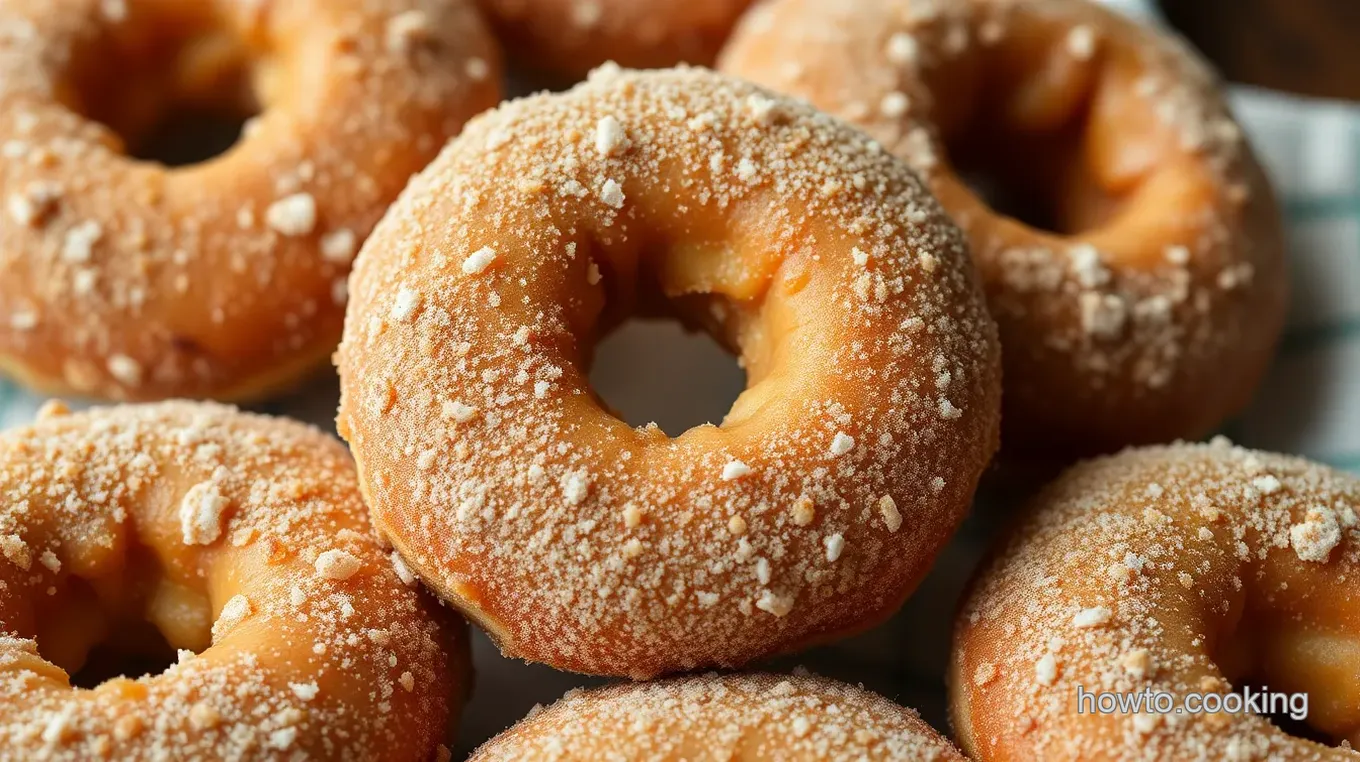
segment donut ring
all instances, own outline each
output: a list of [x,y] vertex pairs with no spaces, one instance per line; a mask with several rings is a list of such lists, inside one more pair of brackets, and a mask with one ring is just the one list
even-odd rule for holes
[[950,669],[951,706],[956,737],[975,760],[1078,760],[1226,759],[1355,760],[1355,753],[1293,737],[1257,714],[1077,713],[1078,691],[1130,694],[1146,689],[1171,694],[1178,709],[1190,693],[1227,694],[1246,679],[1275,691],[1310,693],[1307,723],[1323,736],[1360,745],[1360,532],[1360,479],[1301,460],[1240,449],[1221,443],[1136,450],[1074,468],[1039,495],[1028,518],[1006,541],[998,558],[981,572],[958,620]]
[[481,8],[504,42],[509,57],[561,78],[578,79],[594,68],[609,61],[632,68],[662,68],[680,64],[711,65],[726,38],[752,0],[574,0],[478,0]]
[[[158,0],[9,0],[0,11],[0,284],[0,369],[36,390],[123,400],[175,397],[256,398],[287,385],[325,360],[339,339],[345,305],[345,280],[356,248],[407,182],[470,117],[498,100],[497,53],[469,0],[300,0],[284,3]],[[143,138],[177,104],[220,110],[248,108],[252,99],[264,106],[236,146],[205,163],[174,168],[128,157],[127,146]]]
[[[304,425],[242,414],[219,406],[173,403],[57,415],[0,435],[0,684],[0,747],[15,759],[264,759],[429,760],[458,710],[469,675],[467,629],[420,592],[402,565],[394,565],[368,523],[351,463],[340,443]],[[124,649],[146,648],[145,622],[152,624],[171,647],[195,650],[157,676],[111,679],[88,691],[71,688],[70,679],[99,641],[122,638]]]
[[[1268,183],[1230,114],[1207,67],[1176,39],[1149,30],[1085,0],[966,0],[945,3],[922,0],[868,0],[852,3],[774,0],[747,15],[721,58],[721,70],[798,96],[863,128],[925,175],[934,192],[967,233],[1001,334],[1005,360],[1006,448],[1067,454],[1197,437],[1211,431],[1248,402],[1272,356],[1284,322],[1287,289],[1280,215]],[[1049,219],[1041,229],[996,210],[962,182],[959,172],[976,170],[1002,178]]]
[[[492,634],[506,654],[577,672],[644,677],[677,670],[738,664],[873,625],[899,607],[964,514],[998,437],[999,349],[960,236],[912,172],[846,125],[751,86],[699,69],[629,73],[606,67],[573,91],[520,100],[477,118],[409,188],[361,255],[338,364],[343,385],[338,427],[352,445],[375,522],[423,579]],[[587,368],[595,341],[637,310],[672,310],[742,356],[749,384],[720,427],[705,424],[671,440],[656,426],[632,428],[607,412],[588,387]]]
[[758,762],[765,760],[919,760],[966,762],[954,746],[920,719],[918,714],[869,691],[818,677],[765,674],[719,676],[709,675],[572,692],[549,707],[533,714],[475,751],[468,762],[535,760],[561,762],[606,759],[658,760],[668,759]]

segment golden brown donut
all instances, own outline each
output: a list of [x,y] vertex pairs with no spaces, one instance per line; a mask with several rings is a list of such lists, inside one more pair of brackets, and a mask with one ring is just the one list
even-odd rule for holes
[[[722,70],[801,97],[863,128],[919,170],[967,234],[1000,330],[1005,358],[1007,451],[1089,452],[1204,435],[1245,406],[1270,361],[1283,324],[1287,292],[1280,217],[1270,186],[1227,108],[1211,71],[1176,38],[1142,27],[1086,0],[861,0],[771,0],[748,14],[721,58]],[[965,177],[1005,196],[989,201],[970,189]]]
[[[343,384],[339,428],[353,447],[374,519],[420,576],[492,634],[506,654],[579,672],[639,677],[709,666],[732,666],[871,626],[897,609],[963,516],[998,436],[999,350],[961,238],[913,173],[851,128],[801,105],[702,69],[628,72],[606,67],[570,93],[519,100],[475,120],[407,190],[361,254],[338,364]],[[587,371],[595,341],[638,311],[662,315],[668,309],[740,355],[749,384],[719,427],[705,424],[672,439],[655,426],[633,428],[606,411],[588,386]]]
[[[1075,467],[1037,497],[1030,513],[976,580],[958,621],[949,676],[953,723],[964,750],[978,760],[1357,760],[1357,753],[1293,737],[1252,711],[1203,713],[1185,700],[1192,694],[1226,695],[1247,685],[1309,695],[1307,723],[1319,736],[1360,746],[1360,526],[1360,479],[1299,459],[1239,449],[1220,439],[1211,445],[1182,445],[1135,450]],[[1100,715],[1092,698],[1079,711],[1080,689],[1090,694],[1105,692],[1128,696],[1146,689],[1172,696],[1172,712],[1126,711]]]
[[638,68],[661,68],[683,63],[710,65],[743,11],[753,0],[510,0],[478,0],[481,8],[504,42],[507,57],[563,79],[578,79],[597,66],[611,61],[623,66]]
[[[172,403],[152,406],[109,408],[72,416],[55,406],[36,425],[0,434],[0,757],[17,760],[174,759],[427,761],[434,756],[460,706],[469,678],[467,628],[414,587],[414,579],[383,547],[368,521],[350,459],[340,443],[309,427],[204,404]],[[91,689],[73,689],[71,679],[101,643],[127,655],[158,656],[148,645],[159,639],[180,650],[178,662],[156,676],[110,679]]]
[[655,762],[674,760],[739,762],[857,760],[863,761],[964,762],[965,758],[949,742],[924,723],[915,712],[863,689],[816,677],[762,674],[694,677],[573,692],[546,709],[539,710],[473,753],[471,762],[521,761],[558,762],[621,759]]
[[[358,246],[409,179],[471,115],[495,103],[499,92],[497,52],[469,0],[202,0],[6,0],[0,11],[0,369],[39,390],[105,398],[148,400],[173,396],[253,399],[285,386],[326,359],[341,332],[347,272]],[[260,107],[238,144],[212,161],[174,168],[129,157],[164,118],[182,108],[247,113]]]

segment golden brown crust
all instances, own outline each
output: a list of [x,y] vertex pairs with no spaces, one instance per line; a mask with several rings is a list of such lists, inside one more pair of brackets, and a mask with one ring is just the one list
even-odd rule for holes
[[1078,689],[1129,695],[1148,689],[1173,695],[1176,710],[1191,693],[1225,694],[1247,684],[1309,694],[1308,723],[1323,737],[1360,742],[1360,687],[1353,678],[1360,666],[1360,479],[1298,459],[1249,451],[1218,441],[1210,445],[1180,445],[1135,450],[1075,467],[1038,496],[1027,519],[1004,541],[998,557],[981,571],[957,621],[949,684],[954,725],[964,749],[980,760],[1356,760],[1357,753],[1292,737],[1258,714],[1154,712],[1077,713]]
[[471,758],[474,762],[516,761],[563,762],[618,758],[644,762],[677,760],[733,762],[855,760],[866,762],[964,762],[964,757],[912,711],[865,690],[817,677],[771,675],[705,676],[573,692],[549,707],[541,709],[476,751]]
[[710,65],[743,11],[753,0],[514,0],[479,0],[480,5],[505,44],[506,56],[562,78],[577,79],[607,61],[630,68],[662,68],[679,64]]
[[[1214,75],[1178,40],[1135,24],[1086,0],[870,0],[852,3],[774,0],[748,13],[723,54],[722,70],[795,95],[860,126],[928,177],[933,189],[969,237],[1005,347],[1007,450],[1094,451],[1203,435],[1243,407],[1266,369],[1282,327],[1287,292],[1280,216],[1271,189],[1220,95]],[[1008,176],[1025,200],[1043,206],[1055,234],[995,212],[959,179],[960,167]]]
[[[469,678],[467,628],[419,591],[404,568],[396,568],[365,515],[352,464],[341,443],[309,427],[205,404],[169,403],[160,405],[107,408],[73,416],[54,406],[37,425],[0,434],[0,745],[6,757],[30,760],[150,759],[288,759],[429,760],[458,710]],[[74,690],[69,683],[97,643],[124,640],[136,622],[150,622],[180,654],[179,662],[157,676],[108,680],[92,690]]]
[[[342,327],[347,272],[358,246],[408,180],[470,116],[496,102],[499,90],[497,52],[469,0],[301,0],[289,3],[223,2],[182,3],[166,0],[14,0],[0,10],[0,329],[0,364],[40,390],[116,399],[158,399],[174,396],[248,398],[271,392],[310,370],[331,351]],[[167,110],[184,103],[233,106],[229,72],[245,71],[237,88],[254,90],[264,108],[232,150],[205,163],[175,168],[128,157],[125,141],[138,139]]]
[[[375,520],[422,577],[492,633],[508,654],[576,671],[645,677],[676,670],[740,663],[877,623],[901,604],[966,511],[998,434],[998,346],[959,235],[911,171],[846,126],[795,102],[700,69],[623,73],[611,67],[569,93],[515,101],[475,120],[411,186],[367,245],[353,280],[354,298],[338,360],[342,381],[340,431],[352,443]],[[673,440],[654,427],[631,428],[602,409],[585,378],[594,341],[639,308],[659,309],[661,301],[741,354],[750,384],[720,427],[702,425]]]

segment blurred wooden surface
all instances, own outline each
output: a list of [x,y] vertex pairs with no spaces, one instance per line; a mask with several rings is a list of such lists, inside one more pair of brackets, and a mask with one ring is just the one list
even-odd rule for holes
[[1360,0],[1160,0],[1167,17],[1219,66],[1230,80],[1312,95],[1360,100]]

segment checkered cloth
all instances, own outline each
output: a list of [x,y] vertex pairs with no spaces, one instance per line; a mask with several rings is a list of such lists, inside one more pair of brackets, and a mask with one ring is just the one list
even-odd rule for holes
[[[1284,203],[1288,220],[1294,300],[1289,329],[1277,361],[1253,408],[1227,426],[1225,433],[1244,445],[1302,455],[1343,468],[1360,471],[1360,107],[1237,87],[1232,92],[1233,105],[1273,177]],[[951,622],[962,588],[991,536],[990,504],[1005,505],[981,496],[977,513],[943,554],[931,576],[899,615],[885,626],[850,640],[778,662],[775,668],[803,664],[823,674],[862,684],[919,709],[936,727],[945,728],[943,668],[947,660]],[[459,747],[465,751],[524,715],[534,703],[552,701],[566,689],[583,683],[582,678],[503,660],[484,638],[476,641],[477,691],[467,713]],[[657,354],[693,353],[676,333],[635,339],[621,350],[627,360],[592,376],[615,404],[611,388],[637,390],[636,365]],[[336,380],[325,377],[301,392],[256,408],[264,412],[292,416],[330,428],[338,396]],[[29,422],[42,400],[0,379],[0,429]],[[705,390],[730,402],[731,368],[721,368],[695,356],[693,374],[708,363],[724,379],[696,385],[688,378],[681,391]],[[1145,0],[1105,0],[1131,13],[1156,21]]]

